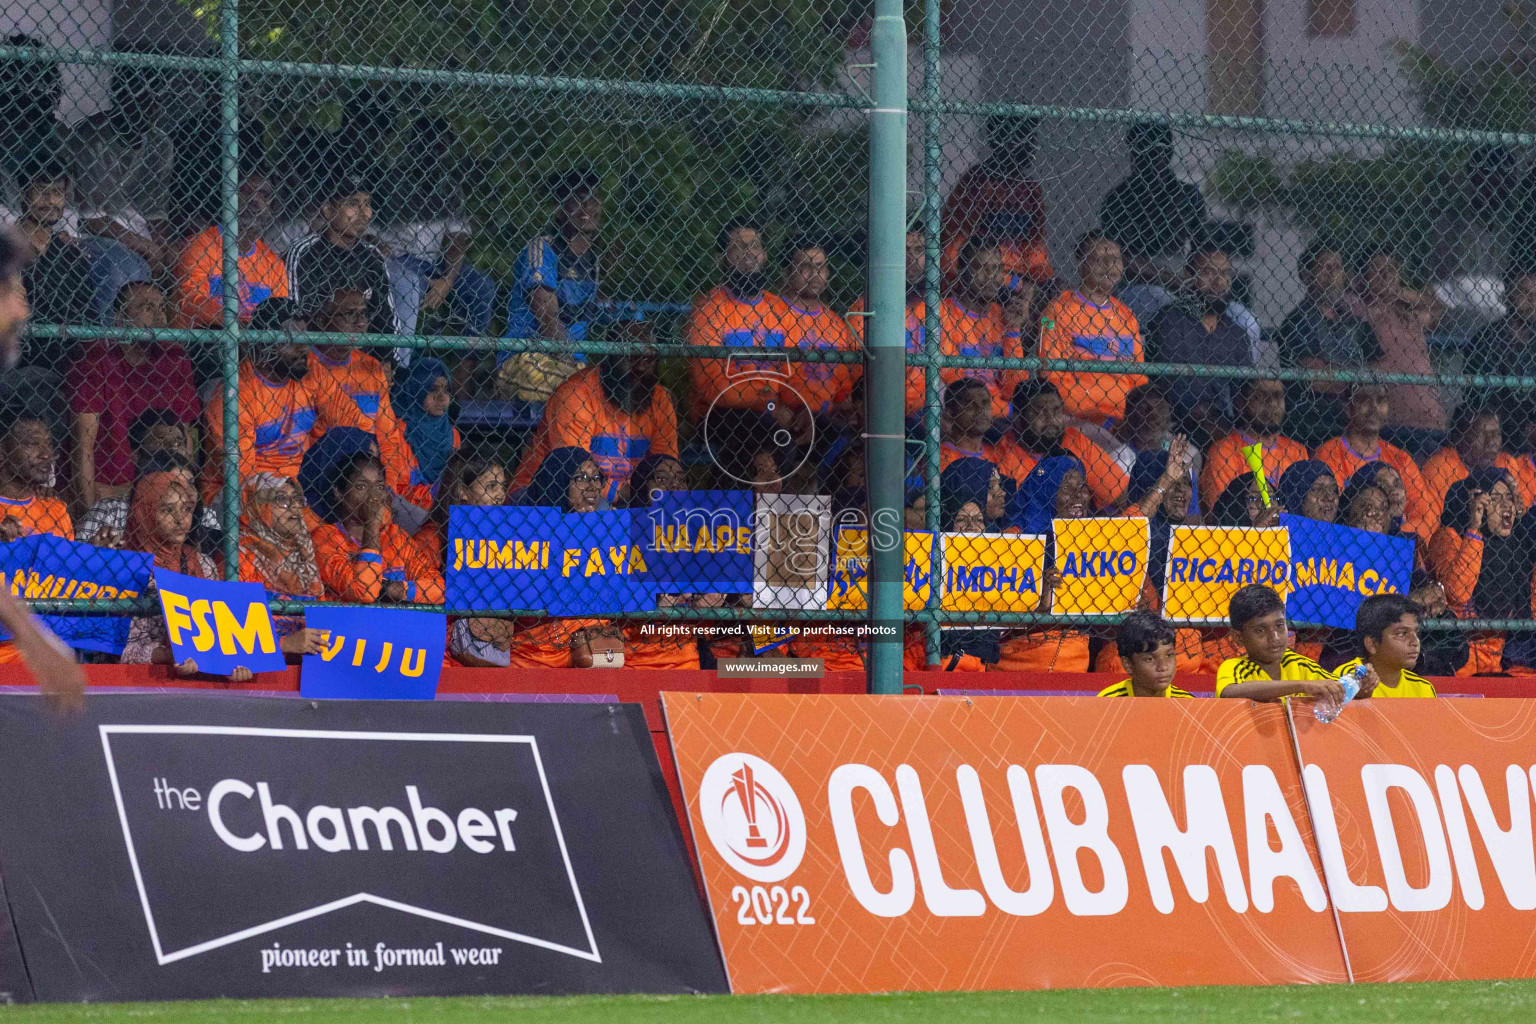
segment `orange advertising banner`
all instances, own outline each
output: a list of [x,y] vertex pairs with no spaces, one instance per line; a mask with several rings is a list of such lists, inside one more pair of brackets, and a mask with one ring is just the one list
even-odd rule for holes
[[1536,700],[1484,699],[1480,700],[1369,700],[1351,703],[1334,723],[1321,725],[1298,703],[1293,714],[1319,845],[1356,980],[1373,982],[1530,977],[1536,974],[1536,854],[1532,828],[1532,788],[1536,778]]
[[734,992],[858,992],[1344,981],[1344,960],[1315,849],[1283,707],[1238,701],[1190,701],[666,693],[663,704],[709,900]]

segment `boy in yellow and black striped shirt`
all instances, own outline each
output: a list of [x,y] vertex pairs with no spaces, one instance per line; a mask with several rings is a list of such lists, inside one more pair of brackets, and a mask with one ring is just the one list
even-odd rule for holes
[[1358,608],[1356,618],[1356,637],[1365,653],[1364,658],[1357,658],[1339,667],[1340,677],[1366,660],[1375,671],[1380,680],[1370,691],[1364,685],[1357,697],[1394,698],[1429,698],[1437,696],[1433,683],[1411,671],[1418,661],[1420,651],[1419,610],[1409,599],[1399,594],[1379,594],[1365,599]]
[[1289,631],[1283,601],[1276,591],[1264,585],[1252,584],[1238,590],[1229,603],[1229,622],[1233,635],[1246,652],[1243,656],[1226,660],[1219,667],[1216,684],[1216,696],[1266,701],[1297,695],[1343,700],[1343,686],[1332,674],[1310,659],[1289,650]]
[[1172,685],[1176,667],[1175,632],[1162,618],[1149,612],[1137,611],[1126,616],[1118,631],[1116,643],[1122,665],[1131,676],[1099,692],[1099,697],[1150,697],[1191,698],[1192,694]]

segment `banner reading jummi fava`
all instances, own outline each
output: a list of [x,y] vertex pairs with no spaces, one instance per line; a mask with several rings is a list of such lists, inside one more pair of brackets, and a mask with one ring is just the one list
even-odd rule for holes
[[664,694],[665,712],[702,869],[734,992],[846,992],[1344,981],[1346,976],[1280,707],[1220,701]]

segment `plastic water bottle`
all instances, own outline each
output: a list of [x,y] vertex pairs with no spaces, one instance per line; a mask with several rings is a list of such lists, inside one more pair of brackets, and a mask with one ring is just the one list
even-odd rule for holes
[[1331,699],[1319,699],[1314,706],[1314,717],[1322,723],[1330,723],[1336,719],[1343,709],[1360,691],[1366,672],[1366,665],[1362,663],[1344,675],[1339,680],[1345,689],[1342,703]]

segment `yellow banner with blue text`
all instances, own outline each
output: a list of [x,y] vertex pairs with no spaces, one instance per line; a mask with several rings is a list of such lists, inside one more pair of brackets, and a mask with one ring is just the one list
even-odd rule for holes
[[943,538],[944,570],[941,595],[941,610],[957,612],[1032,612],[1039,607],[1045,560],[1045,538],[1039,535],[945,534]]
[[[868,544],[868,530],[841,527],[835,532],[834,557],[830,574],[826,607],[830,610],[867,610]],[[931,534],[923,532],[907,532],[904,536],[904,560],[903,603],[906,610],[919,610],[926,607],[931,589]]]
[[1146,577],[1150,535],[1147,520],[1143,518],[1099,518],[1058,519],[1054,521],[1054,565],[1060,577],[1053,595],[1052,611],[1059,614],[1104,615],[1124,614],[1137,608]]
[[1290,537],[1285,527],[1255,528],[1173,526],[1163,594],[1163,615],[1169,619],[1225,624],[1231,597],[1240,587],[1257,583],[1275,588],[1284,599],[1290,590]]

